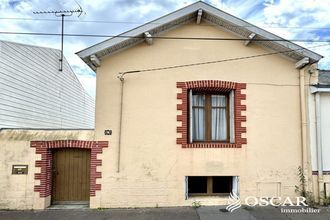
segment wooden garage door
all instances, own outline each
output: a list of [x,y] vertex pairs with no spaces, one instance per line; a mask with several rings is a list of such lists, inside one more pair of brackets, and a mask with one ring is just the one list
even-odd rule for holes
[[90,177],[90,150],[80,149],[57,149],[53,151],[53,179],[52,196],[52,200],[53,204],[78,203],[85,203],[89,201]]

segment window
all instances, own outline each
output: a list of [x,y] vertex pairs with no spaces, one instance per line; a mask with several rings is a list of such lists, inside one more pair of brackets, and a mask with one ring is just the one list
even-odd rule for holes
[[234,91],[224,93],[216,92],[203,92],[191,90],[189,92],[190,101],[189,99],[190,118],[189,122],[190,126],[190,143],[195,142],[217,142],[234,143]]
[[238,187],[238,177],[236,176],[188,176],[186,180],[187,188],[187,197],[196,196],[227,196],[232,192],[236,193],[238,195],[239,188]]
[[176,143],[183,148],[241,148],[243,144],[248,144],[245,136],[246,130],[246,115],[245,117],[246,106],[245,102],[246,98],[246,84],[234,82],[215,80],[198,80],[196,81],[177,82],[177,86],[178,90],[177,95],[177,132]]
[[229,142],[229,107],[228,94],[221,94],[199,93],[194,93],[193,91],[191,103],[192,115],[191,121],[192,125],[192,141],[218,141]]

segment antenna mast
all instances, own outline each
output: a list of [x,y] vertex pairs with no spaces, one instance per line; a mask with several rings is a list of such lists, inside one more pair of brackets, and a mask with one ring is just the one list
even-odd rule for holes
[[83,10],[81,6],[77,3],[79,7],[78,9],[72,10],[68,10],[52,11],[54,10],[48,11],[37,11],[32,13],[35,14],[53,14],[57,17],[61,17],[61,55],[59,60],[60,62],[60,66],[59,71],[63,72],[63,50],[64,32],[64,17],[67,16],[71,16],[75,13],[79,13],[78,18],[83,12]]

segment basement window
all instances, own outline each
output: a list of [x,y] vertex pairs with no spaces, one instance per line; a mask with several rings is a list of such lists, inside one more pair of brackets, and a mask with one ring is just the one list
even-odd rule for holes
[[231,192],[235,192],[238,196],[238,177],[236,176],[190,176],[186,177],[186,198],[193,196],[228,196]]

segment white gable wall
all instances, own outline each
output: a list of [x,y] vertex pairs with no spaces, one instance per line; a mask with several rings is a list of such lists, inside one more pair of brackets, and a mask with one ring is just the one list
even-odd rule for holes
[[63,72],[58,71],[60,51],[54,49],[31,46],[7,42],[0,42],[0,107],[0,128],[94,128],[94,100],[85,91],[70,67],[66,60],[64,60],[63,68]]
[[321,139],[322,146],[323,166],[323,170],[326,171],[330,171],[330,93],[321,93],[321,110],[320,108],[321,114],[321,123],[322,141]]

